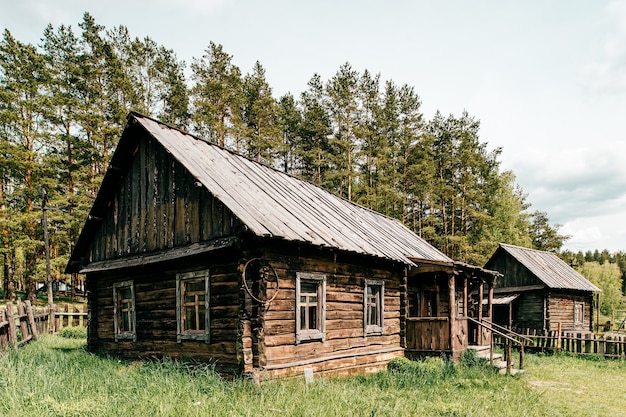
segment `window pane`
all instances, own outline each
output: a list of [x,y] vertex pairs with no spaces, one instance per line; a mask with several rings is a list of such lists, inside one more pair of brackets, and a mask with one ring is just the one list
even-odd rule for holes
[[206,280],[202,279],[200,280],[188,281],[185,286],[186,286],[186,291],[189,292],[205,292],[205,281]]
[[318,283],[316,282],[308,282],[302,281],[301,284],[301,294],[317,294],[318,287]]
[[301,329],[305,330],[309,328],[307,326],[308,324],[306,318],[306,310],[307,312],[306,306],[301,306],[300,309],[300,323]]
[[128,287],[124,287],[119,290],[120,298],[128,300],[129,299],[132,297],[132,293],[130,288]]
[[318,306],[314,305],[313,306],[309,306],[309,320],[308,329],[317,329],[317,307]]
[[205,325],[206,321],[205,310],[204,308],[200,308],[198,312],[198,320],[197,327],[196,329],[201,331],[205,330]]
[[194,307],[188,307],[185,309],[185,313],[186,317],[185,316],[187,327],[186,325],[186,330],[196,330],[197,328],[195,309]]

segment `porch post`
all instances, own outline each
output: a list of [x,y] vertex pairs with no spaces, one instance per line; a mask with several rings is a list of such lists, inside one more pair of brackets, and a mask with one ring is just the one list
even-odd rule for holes
[[[478,304],[478,320],[481,324],[482,322],[483,316],[483,312],[482,303],[484,295],[484,288],[483,290],[484,282],[482,278],[480,281],[479,289]],[[482,345],[483,341],[482,334],[482,330],[481,326],[478,326],[478,328],[477,341],[478,345]]]
[[493,321],[493,299],[494,289],[493,282],[491,279],[488,283],[488,313],[489,319],[492,323]]
[[455,274],[452,272],[448,274],[449,301],[449,310],[450,344],[450,348],[452,351],[452,355],[455,360],[456,356],[458,350],[456,334],[457,330],[456,325],[456,313],[455,290]]
[[463,284],[463,298],[464,296],[463,303],[463,314],[464,318],[469,316],[468,305],[468,277],[464,275]]

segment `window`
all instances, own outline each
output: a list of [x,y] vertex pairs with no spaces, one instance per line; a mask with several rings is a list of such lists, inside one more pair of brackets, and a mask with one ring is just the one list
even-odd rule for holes
[[114,313],[114,327],[115,341],[124,340],[129,340],[136,341],[136,328],[135,305],[135,301],[133,281],[124,281],[126,282],[114,283],[113,286]]
[[584,324],[584,303],[579,302],[575,302],[574,305],[574,324],[580,324],[580,325]]
[[321,274],[301,273],[297,273],[296,278],[296,343],[312,340],[324,340],[325,336],[325,304],[326,276]]
[[177,276],[177,341],[188,340],[203,340],[209,343],[210,328],[209,321],[209,275],[208,270],[179,274]]
[[374,333],[381,334],[383,333],[384,301],[384,281],[380,280],[371,280],[365,279],[364,298],[364,331],[365,335]]

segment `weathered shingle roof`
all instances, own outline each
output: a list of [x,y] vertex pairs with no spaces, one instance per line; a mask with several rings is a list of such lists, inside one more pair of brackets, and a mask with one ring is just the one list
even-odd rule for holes
[[547,286],[554,289],[570,289],[597,292],[601,290],[585,278],[561,259],[554,253],[525,248],[501,243],[500,248],[508,253],[523,265]]
[[128,118],[139,123],[211,193],[225,205],[254,234],[261,237],[274,237],[390,259],[407,264],[414,264],[409,258],[445,262],[453,261],[396,220],[362,207],[332,194],[317,186],[246,158],[148,118],[133,113]]

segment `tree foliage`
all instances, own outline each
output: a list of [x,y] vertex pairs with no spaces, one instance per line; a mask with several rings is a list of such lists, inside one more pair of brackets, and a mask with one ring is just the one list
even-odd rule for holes
[[603,264],[596,261],[586,262],[577,267],[578,272],[589,280],[602,290],[600,297],[601,302],[599,307],[603,315],[611,315],[613,311],[623,306],[622,283],[622,274],[618,265],[610,262],[607,259]]
[[[53,274],[56,279],[68,279],[62,272],[93,200],[123,128],[128,111],[134,110],[189,131],[211,142],[314,183],[346,199],[399,220],[454,259],[482,265],[501,241],[556,252],[568,237],[558,234],[559,225],[551,225],[545,212],[528,213],[530,207],[512,172],[500,170],[500,149],[491,149],[480,139],[480,122],[466,111],[459,115],[436,113],[431,120],[425,120],[415,87],[397,84],[367,70],[359,72],[346,62],[327,81],[315,73],[302,93],[274,98],[264,67],[258,61],[245,76],[222,46],[211,41],[203,54],[188,66],[176,58],[175,52],[147,37],[134,39],[124,25],[107,29],[86,12],[76,31],[70,26],[46,26],[40,45],[22,44],[6,30],[0,43],[0,217],[3,284],[9,297],[15,289],[33,289],[43,270],[42,227],[38,203],[45,187],[49,198]],[[189,68],[189,83],[184,77]]]

